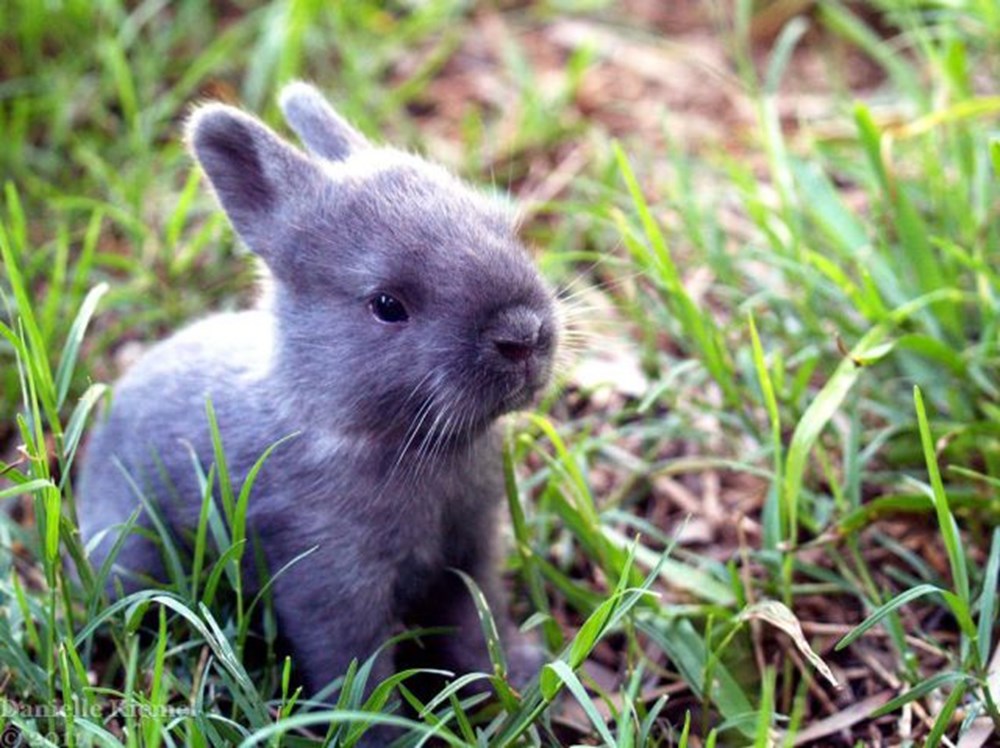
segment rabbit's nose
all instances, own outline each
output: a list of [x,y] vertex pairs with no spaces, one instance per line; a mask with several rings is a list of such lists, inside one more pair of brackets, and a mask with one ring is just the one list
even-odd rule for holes
[[521,362],[532,356],[538,350],[542,321],[538,314],[530,309],[519,308],[506,311],[499,316],[497,323],[490,332],[489,337],[498,352],[506,359],[513,362]]
[[530,357],[534,351],[535,347],[533,342],[527,342],[512,340],[502,340],[498,339],[493,342],[497,349],[503,357],[514,362],[520,362]]

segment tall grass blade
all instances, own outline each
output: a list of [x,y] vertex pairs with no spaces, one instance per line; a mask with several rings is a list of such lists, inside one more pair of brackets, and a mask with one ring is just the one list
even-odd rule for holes
[[970,590],[965,557],[958,528],[948,502],[948,497],[941,478],[937,463],[937,458],[920,388],[915,387],[913,394],[924,457],[931,482],[932,494],[939,527],[947,552],[956,593],[966,607],[970,604]]
[[992,635],[996,610],[998,574],[1000,574],[1000,528],[994,528],[979,601],[979,610],[977,640],[980,667],[988,663],[992,646]]
[[790,542],[794,545],[797,534],[799,499],[808,457],[820,434],[830,420],[840,408],[843,402],[860,377],[864,368],[855,362],[864,361],[868,363],[884,356],[891,350],[891,345],[884,342],[888,331],[884,326],[878,326],[869,331],[855,346],[809,405],[793,432],[787,455],[783,501],[789,524],[787,531]]
[[57,408],[61,408],[65,402],[76,365],[80,347],[88,325],[101,298],[107,293],[109,287],[105,282],[96,286],[88,293],[80,307],[72,324],[63,349],[55,376]]

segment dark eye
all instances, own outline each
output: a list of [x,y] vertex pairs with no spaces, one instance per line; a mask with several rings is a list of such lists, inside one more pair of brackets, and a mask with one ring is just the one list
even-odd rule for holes
[[385,293],[379,293],[373,297],[370,303],[370,307],[375,317],[382,322],[391,323],[401,323],[408,320],[408,314],[403,304],[397,298]]

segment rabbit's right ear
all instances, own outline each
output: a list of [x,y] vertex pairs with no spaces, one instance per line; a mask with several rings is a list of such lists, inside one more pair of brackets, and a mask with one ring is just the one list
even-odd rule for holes
[[203,169],[233,227],[247,246],[271,264],[280,248],[276,240],[295,220],[296,204],[304,204],[321,189],[325,179],[320,166],[283,140],[259,120],[235,108],[220,104],[208,104],[196,110],[187,124],[187,143]]
[[280,95],[279,104],[287,122],[299,137],[309,151],[325,159],[336,161],[343,160],[353,152],[370,147],[369,141],[338,114],[334,110],[316,88],[300,81],[286,85]]

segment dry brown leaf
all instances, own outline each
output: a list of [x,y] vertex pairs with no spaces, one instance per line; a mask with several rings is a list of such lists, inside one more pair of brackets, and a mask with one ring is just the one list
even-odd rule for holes
[[739,616],[739,620],[759,620],[767,622],[785,632],[792,640],[800,651],[809,661],[835,688],[839,684],[828,666],[811,647],[805,637],[798,619],[790,609],[781,602],[773,600],[763,600],[744,609]]

